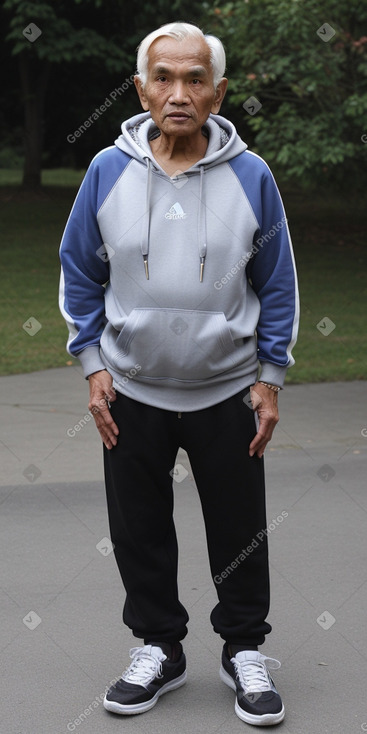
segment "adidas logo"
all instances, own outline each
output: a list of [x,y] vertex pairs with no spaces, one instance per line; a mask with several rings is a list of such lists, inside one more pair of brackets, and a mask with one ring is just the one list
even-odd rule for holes
[[186,218],[187,215],[183,210],[182,206],[177,202],[169,209],[169,211],[165,213],[165,218],[171,220],[177,220]]

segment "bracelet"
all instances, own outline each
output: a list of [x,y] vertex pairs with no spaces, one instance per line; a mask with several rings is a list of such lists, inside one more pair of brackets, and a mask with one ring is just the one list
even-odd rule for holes
[[260,380],[259,383],[265,386],[270,389],[274,392],[277,393],[279,392],[281,388],[278,386],[270,384],[266,382]]

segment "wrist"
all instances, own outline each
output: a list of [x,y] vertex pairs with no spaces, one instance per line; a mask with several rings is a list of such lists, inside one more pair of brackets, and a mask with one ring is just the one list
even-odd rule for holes
[[86,379],[88,379],[88,380],[96,375],[101,373],[102,372],[107,372],[107,371],[104,367],[104,369],[97,370],[92,373],[88,375]]
[[258,383],[265,386],[266,387],[273,392],[277,394],[281,389],[280,387],[271,383],[266,382],[261,380],[258,380]]

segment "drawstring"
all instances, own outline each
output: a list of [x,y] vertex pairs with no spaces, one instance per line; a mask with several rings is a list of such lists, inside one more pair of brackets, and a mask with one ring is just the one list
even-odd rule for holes
[[141,248],[144,264],[146,279],[149,280],[148,258],[149,250],[150,226],[150,208],[151,186],[151,161],[147,156],[147,176],[146,199],[146,210],[144,214],[142,231],[142,235]]
[[[207,227],[204,196],[204,166],[200,166],[199,210],[198,217],[198,243],[200,263],[199,281],[203,282],[204,269],[207,246]],[[141,250],[143,258],[146,279],[149,280],[148,256],[149,252],[150,228],[150,216],[152,168],[151,160],[147,157],[147,175],[146,198],[146,208],[143,218],[142,231]]]
[[203,279],[205,261],[207,246],[206,242],[207,238],[206,221],[205,204],[203,197],[204,166],[200,166],[200,178],[199,201],[199,213],[198,226],[199,248],[200,266],[199,279],[201,283]]

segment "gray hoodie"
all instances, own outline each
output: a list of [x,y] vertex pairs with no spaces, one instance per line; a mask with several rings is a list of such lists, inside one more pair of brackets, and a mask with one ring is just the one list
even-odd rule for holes
[[86,376],[103,368],[112,373],[115,389],[143,403],[175,411],[189,411],[206,408],[225,399],[256,381],[260,364],[261,379],[282,387],[287,367],[294,363],[290,352],[296,338],[298,322],[298,294],[293,254],[283,205],[272,174],[262,159],[249,151],[229,121],[211,114],[202,132],[209,138],[205,157],[185,171],[169,177],[155,160],[149,142],[159,132],[147,112],[126,121],[114,146],[99,153],[91,163],[70,214],[60,248],[61,266],[60,307],[69,327],[68,352],[80,358]]

